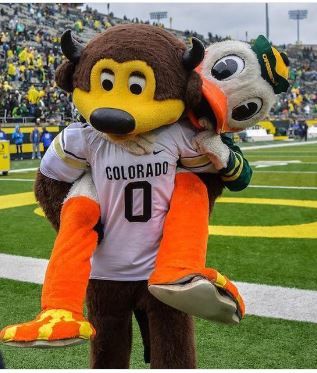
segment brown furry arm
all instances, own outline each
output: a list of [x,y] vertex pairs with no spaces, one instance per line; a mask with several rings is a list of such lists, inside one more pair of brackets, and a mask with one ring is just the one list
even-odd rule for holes
[[60,213],[62,204],[72,185],[71,183],[64,182],[55,180],[48,177],[44,175],[38,170],[35,182],[34,189],[35,195],[37,200],[44,211],[48,219],[53,226],[55,230],[59,230],[60,218]]
[[222,193],[224,188],[224,184],[219,174],[203,173],[197,173],[196,175],[200,177],[200,178],[206,186],[208,192],[210,213],[211,213],[215,202],[217,198],[221,196]]

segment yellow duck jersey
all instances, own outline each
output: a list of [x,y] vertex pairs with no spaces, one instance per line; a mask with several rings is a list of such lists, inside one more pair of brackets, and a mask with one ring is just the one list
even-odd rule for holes
[[160,128],[156,132],[156,140],[153,152],[142,156],[131,154],[118,145],[112,143],[101,137],[99,133],[88,124],[75,123],[70,125],[57,136],[45,155],[41,163],[40,169],[43,174],[58,181],[73,182],[83,174],[89,165],[101,208],[101,220],[104,226],[104,238],[98,246],[93,256],[91,278],[121,281],[147,280],[154,267],[154,264],[162,234],[164,219],[169,208],[169,204],[174,187],[174,182],[178,159],[183,158],[187,159],[187,165],[192,163],[194,172],[216,172],[213,166],[206,157],[199,154],[192,148],[191,142],[196,133],[191,125],[184,122]]

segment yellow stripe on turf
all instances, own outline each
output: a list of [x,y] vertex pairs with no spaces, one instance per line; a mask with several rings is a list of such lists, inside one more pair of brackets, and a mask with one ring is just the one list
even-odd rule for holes
[[35,199],[34,192],[26,192],[24,193],[20,193],[0,196],[0,209],[3,209],[12,208],[30,205],[35,204],[37,203]]
[[37,207],[34,211],[35,214],[41,216],[41,217],[45,217],[45,214],[41,207]]
[[[317,238],[317,222],[303,224],[291,225],[261,226],[209,226],[209,234],[228,236],[273,238],[306,238],[313,239]],[[254,204],[277,205],[296,207],[317,208],[317,201],[307,200],[270,199],[261,198],[238,198],[225,197],[219,198],[218,202],[223,203],[231,203]]]
[[[250,237],[284,238],[306,238],[313,239],[317,238],[317,222],[303,224],[291,225],[261,226],[209,226],[209,234],[227,236]],[[254,198],[240,198],[225,197],[219,198],[218,202],[223,203],[259,204],[266,205],[278,205],[296,207],[317,208],[317,201],[309,200],[268,199]],[[0,196],[0,209],[4,209],[36,204],[35,196],[33,192],[25,192],[27,193],[22,193]],[[34,211],[37,215],[44,216],[44,214],[40,208],[36,208]]]
[[[317,208],[317,201],[311,200],[302,200],[280,199],[251,198],[220,197],[217,201],[217,203],[228,203],[251,204],[279,205],[296,207]],[[32,192],[19,193],[8,195],[4,195],[0,196],[0,209],[30,205],[36,203],[33,191]]]
[[265,226],[209,226],[209,234],[216,235],[227,236],[250,237],[273,238],[300,238],[317,239],[317,222],[312,223],[303,224],[295,225],[287,225]]
[[287,206],[298,207],[317,208],[317,201],[309,200],[299,200],[281,199],[277,199],[255,198],[244,198],[226,197],[222,197],[217,200],[217,202],[224,203],[232,203],[251,204],[255,204],[276,205],[280,205]]

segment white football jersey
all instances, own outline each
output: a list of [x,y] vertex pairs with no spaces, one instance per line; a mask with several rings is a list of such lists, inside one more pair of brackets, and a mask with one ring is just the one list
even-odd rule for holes
[[44,175],[60,181],[73,182],[82,175],[88,165],[91,169],[92,177],[96,187],[101,209],[101,220],[104,225],[104,238],[98,246],[93,256],[91,278],[121,281],[147,280],[154,267],[154,264],[162,234],[164,219],[169,208],[169,204],[173,190],[177,164],[180,158],[184,159],[187,169],[192,168],[196,172],[207,172],[216,173],[215,169],[205,156],[197,153],[193,150],[191,142],[196,133],[192,126],[183,122],[160,128],[156,132],[156,140],[153,153],[140,156],[129,153],[121,147],[102,138],[98,132],[89,125],[78,123],[72,124],[63,130],[54,141],[46,153],[41,163],[40,170]]

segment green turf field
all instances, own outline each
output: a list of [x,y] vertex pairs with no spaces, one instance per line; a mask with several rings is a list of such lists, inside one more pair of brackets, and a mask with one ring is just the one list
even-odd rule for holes
[[[245,152],[246,158],[252,163],[254,172],[251,186],[244,191],[237,193],[225,191],[224,198],[244,198],[244,203],[229,202],[217,204],[210,224],[217,226],[241,227],[242,235],[223,236],[217,234],[210,236],[208,250],[208,265],[214,267],[235,281],[317,291],[317,241],[314,232],[311,237],[303,238],[302,228],[317,221],[316,205],[317,199],[317,143],[307,145],[253,150],[251,145]],[[199,368],[317,368],[317,323],[293,321],[271,317],[247,315],[241,324],[233,327],[213,324],[203,320],[196,320],[196,334],[198,361]],[[33,212],[37,206],[33,205],[2,209],[0,204],[0,253],[48,259],[55,235],[47,220]],[[84,345],[63,349],[38,350],[32,349],[19,350],[2,344],[0,348],[4,355],[8,368],[87,368],[89,364],[89,345]],[[9,324],[31,319],[39,309],[41,287],[35,284],[19,282],[0,278],[0,328]],[[0,197],[8,195],[28,192],[32,191],[35,170],[21,173],[10,173],[5,177],[0,176]],[[279,226],[289,226],[289,232],[295,237],[284,237],[274,238],[265,236],[245,237],[242,233],[255,227],[279,230]],[[134,332],[134,341],[131,367],[136,368],[148,368],[142,361],[143,353],[140,335],[135,325]],[[273,204],[249,203],[250,199],[265,200],[313,201],[309,207]],[[12,164],[13,169],[38,167],[39,161],[17,161]],[[293,227],[303,224],[298,231]],[[291,188],[273,188],[277,186]]]

